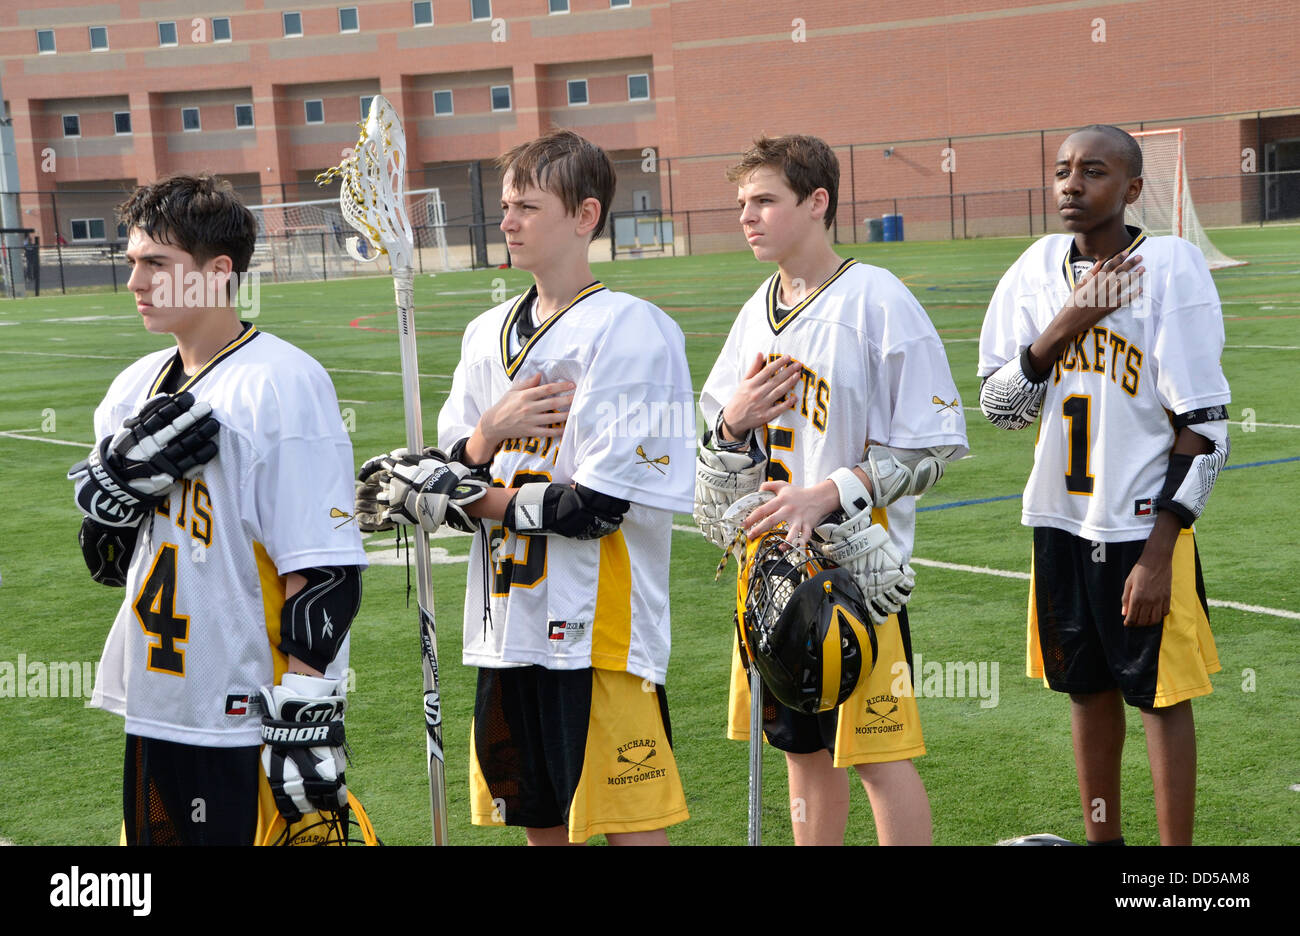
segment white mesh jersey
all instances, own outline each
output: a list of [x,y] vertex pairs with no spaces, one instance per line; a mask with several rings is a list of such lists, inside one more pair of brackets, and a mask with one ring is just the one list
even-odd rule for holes
[[[779,307],[780,273],[770,277],[741,308],[702,392],[701,406],[708,427],[715,426],[719,412],[730,400],[758,353],[771,359],[787,354],[802,365],[802,379],[795,384],[796,406],[768,424],[761,438],[769,457],[767,478],[809,487],[826,479],[834,470],[863,462],[869,442],[910,449],[957,445],[959,458],[967,452],[964,414],[941,341],[923,308],[902,282],[886,270],[848,259],[827,282],[789,310]],[[916,497],[902,497],[877,515],[904,556],[910,556],[913,544]]]
[[[1134,240],[1128,249],[1140,255],[1145,270],[1142,296],[1106,316],[1062,352],[1048,380],[1038,431],[1033,468],[1023,495],[1022,524],[1057,528],[1091,540],[1116,542],[1144,539],[1150,534],[1175,437],[1172,416],[1230,402],[1229,386],[1219,364],[1225,338],[1219,297],[1203,256],[1196,246],[1176,236],[1148,237],[1130,227]],[[1071,262],[1072,235],[1046,235],[1030,247],[1003,276],[993,296],[981,331],[978,375],[985,378],[1034,342],[1065,304],[1079,276],[1092,262]]]
[[693,510],[695,407],[681,329],[653,304],[592,284],[540,326],[529,319],[535,289],[479,315],[466,329],[450,395],[439,416],[438,436],[444,450],[470,435],[482,414],[514,385],[540,373],[543,383],[571,380],[577,389],[561,437],[507,440],[495,454],[490,467],[493,482],[512,488],[531,481],[577,484],[631,502],[618,531],[599,539],[580,540],[554,535],[519,536],[505,531],[501,524],[484,521],[473,541],[465,605],[463,662],[467,665],[495,668],[531,664],[558,670],[596,668],[627,671],[663,684],[671,646],[668,585],[672,513]]
[[[284,574],[314,566],[367,565],[353,513],[352,451],[330,379],[315,360],[286,342],[250,327],[180,387],[211,406],[220,427],[216,440],[218,453],[196,478],[177,484],[141,527],[129,571],[125,597],[106,642],[91,704],[125,716],[128,733],[199,746],[245,746],[259,744],[260,719],[251,716],[247,698],[283,675],[286,657],[278,650]],[[139,360],[116,378],[93,417],[97,439],[113,433],[160,387],[176,353],[166,349]],[[343,677],[349,655],[346,641],[326,675]]]

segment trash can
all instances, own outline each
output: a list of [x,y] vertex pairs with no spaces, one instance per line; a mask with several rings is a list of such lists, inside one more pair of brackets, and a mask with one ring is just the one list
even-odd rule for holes
[[883,216],[882,220],[883,224],[883,240],[887,242],[900,241],[904,241],[903,226],[903,216],[900,214],[888,214]]
[[868,229],[868,241],[873,243],[882,241],[884,239],[883,234],[883,220],[879,218],[870,218],[866,221]]

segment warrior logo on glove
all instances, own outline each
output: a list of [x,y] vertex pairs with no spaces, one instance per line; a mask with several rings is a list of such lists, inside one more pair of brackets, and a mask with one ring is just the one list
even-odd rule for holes
[[207,402],[196,402],[194,396],[187,392],[172,396],[161,394],[150,398],[134,416],[126,419],[118,433],[101,439],[87,459],[70,469],[68,479],[80,482],[75,498],[84,514],[106,527],[136,527],[148,512],[165,498],[168,490],[183,478],[191,478],[218,453],[214,438],[220,429]]

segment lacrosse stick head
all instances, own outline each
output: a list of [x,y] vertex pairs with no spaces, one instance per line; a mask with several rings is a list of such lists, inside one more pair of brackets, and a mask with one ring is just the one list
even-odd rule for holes
[[771,693],[786,706],[809,715],[828,711],[843,703],[874,667],[878,648],[874,625],[851,573],[809,552],[784,543],[785,529],[777,528],[748,543],[737,585],[737,613],[746,652]]
[[[338,166],[330,168],[316,177],[318,184],[324,185],[337,179],[341,182],[340,203],[342,214],[360,236],[347,239],[347,250],[355,259],[365,262],[374,261],[380,253],[387,254],[393,270],[410,267],[413,257],[413,237],[405,202],[406,142],[400,118],[384,95],[375,95],[354,151]],[[358,242],[363,237],[373,249],[367,256],[360,253]]]

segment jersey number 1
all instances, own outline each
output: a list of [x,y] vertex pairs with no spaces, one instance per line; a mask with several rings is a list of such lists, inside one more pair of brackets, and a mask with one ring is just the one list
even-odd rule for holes
[[158,640],[149,646],[147,668],[152,671],[184,677],[184,652],[176,649],[175,643],[188,641],[189,616],[175,614],[175,605],[177,574],[177,545],[163,544],[133,606],[134,610],[144,632]]
[[1089,471],[1090,445],[1090,413],[1091,399],[1089,395],[1071,395],[1063,400],[1063,415],[1069,424],[1068,439],[1069,443],[1068,460],[1069,469],[1065,476],[1067,489],[1070,493],[1088,495],[1093,494],[1095,478]]

